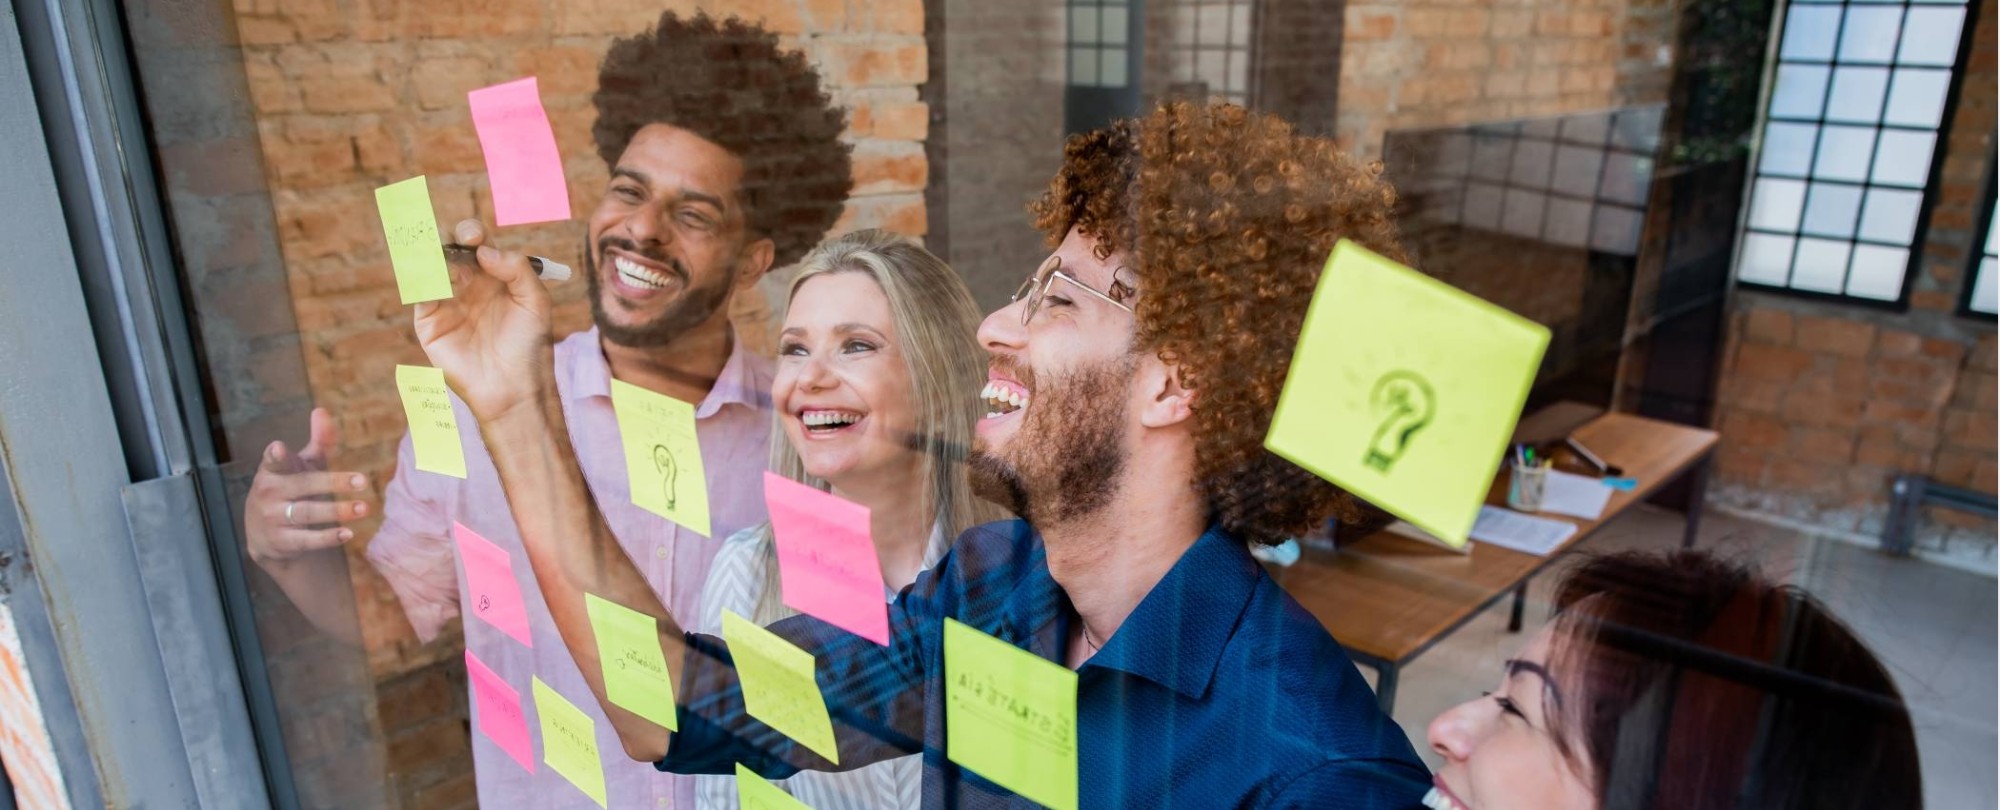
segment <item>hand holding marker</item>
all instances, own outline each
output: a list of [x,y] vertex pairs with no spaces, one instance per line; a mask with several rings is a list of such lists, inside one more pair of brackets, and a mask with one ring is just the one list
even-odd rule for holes
[[[553,260],[535,256],[527,256],[529,263],[538,277],[547,282],[559,282],[568,280],[572,274],[571,268]],[[444,245],[443,249],[448,262],[476,265],[476,248],[454,243]]]

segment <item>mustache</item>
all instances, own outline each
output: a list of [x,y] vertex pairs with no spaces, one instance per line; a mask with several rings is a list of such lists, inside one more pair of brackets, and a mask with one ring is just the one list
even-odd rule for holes
[[1000,373],[1025,386],[1032,391],[1036,389],[1035,375],[1031,369],[1010,354],[989,354],[989,369]]
[[650,249],[641,248],[637,243],[625,238],[607,235],[597,241],[597,255],[602,256],[608,248],[616,248],[631,254],[637,255],[662,265],[685,286],[689,281],[689,275],[684,265],[676,258],[656,248]]

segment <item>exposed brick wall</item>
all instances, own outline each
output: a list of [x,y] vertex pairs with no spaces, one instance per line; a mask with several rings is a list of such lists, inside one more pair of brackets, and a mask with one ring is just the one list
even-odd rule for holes
[[[1957,111],[1949,125],[1944,165],[1907,312],[1890,312],[1739,290],[1718,405],[1718,427],[1724,435],[1710,494],[1723,503],[1844,531],[1876,534],[1887,511],[1889,481],[1897,472],[1925,472],[1941,482],[1994,493],[1996,469],[1996,347],[1993,320],[1955,315],[1970,256],[1985,235],[1974,231],[1994,153],[1995,113],[1994,1],[1979,0],[1973,51],[1960,87]],[[1958,530],[1991,543],[1994,522],[1939,510],[1918,539],[1934,542]]]
[[1512,0],[1490,4],[1459,0],[1355,0],[1345,5],[1336,135],[1344,147],[1364,155],[1378,155],[1385,131],[1538,116],[1664,101],[1668,72],[1660,50],[1670,44],[1673,5],[1665,0]]

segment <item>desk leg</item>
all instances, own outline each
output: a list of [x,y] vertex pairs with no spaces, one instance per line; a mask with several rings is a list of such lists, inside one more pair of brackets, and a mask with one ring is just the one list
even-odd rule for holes
[[1377,662],[1378,679],[1376,688],[1378,704],[1384,714],[1393,717],[1400,668],[1397,664],[1385,662]]
[[1507,630],[1511,633],[1516,633],[1520,631],[1523,623],[1525,600],[1528,585],[1524,582],[1515,591]]
[[1681,546],[1685,549],[1693,549],[1696,544],[1702,514],[1704,509],[1706,485],[1711,464],[1712,454],[1702,458],[1690,473],[1690,490],[1685,514],[1683,542]]

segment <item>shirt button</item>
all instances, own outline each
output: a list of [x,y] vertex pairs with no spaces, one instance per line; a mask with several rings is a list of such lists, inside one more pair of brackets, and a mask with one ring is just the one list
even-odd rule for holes
[[663,546],[657,546],[654,551],[654,556],[658,559],[666,559],[669,553],[667,548]]

